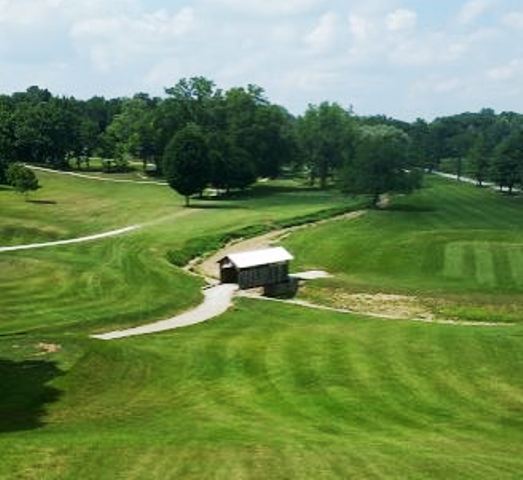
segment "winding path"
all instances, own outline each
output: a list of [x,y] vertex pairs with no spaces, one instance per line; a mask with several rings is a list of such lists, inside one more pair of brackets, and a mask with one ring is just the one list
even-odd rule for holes
[[123,235],[137,230],[143,227],[140,225],[133,225],[128,227],[87,236],[70,239],[39,243],[20,245],[0,247],[0,253],[7,252],[12,252],[26,250],[43,248],[64,245],[68,245],[82,243],[107,238]]
[[153,333],[157,333],[193,325],[207,321],[224,313],[229,309],[232,304],[232,299],[235,293],[238,289],[238,285],[228,284],[223,284],[208,288],[203,291],[204,297],[204,302],[194,309],[186,312],[173,318],[129,329],[116,331],[97,335],[92,335],[92,338],[103,340],[112,340]]

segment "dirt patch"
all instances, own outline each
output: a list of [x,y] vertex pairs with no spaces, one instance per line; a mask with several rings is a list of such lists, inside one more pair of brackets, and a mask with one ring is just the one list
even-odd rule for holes
[[40,343],[36,346],[41,352],[43,354],[47,354],[56,353],[60,351],[61,350],[61,346],[57,344],[47,343]]
[[386,193],[380,195],[379,200],[377,204],[377,207],[381,209],[384,209],[390,206],[392,200],[390,194]]
[[417,297],[411,296],[377,293],[379,294],[353,294],[342,292],[334,292],[331,297],[332,305],[338,308],[346,309],[358,313],[382,316],[386,318],[405,319],[417,318],[430,320],[435,318],[433,314]]
[[269,248],[282,240],[292,233],[303,229],[310,228],[335,221],[348,220],[355,219],[365,214],[365,211],[355,211],[332,218],[323,220],[313,223],[277,230],[249,239],[239,240],[232,242],[222,249],[210,256],[203,259],[196,259],[187,267],[204,277],[219,278],[219,268],[217,262],[224,257],[233,253],[237,253],[254,250]]

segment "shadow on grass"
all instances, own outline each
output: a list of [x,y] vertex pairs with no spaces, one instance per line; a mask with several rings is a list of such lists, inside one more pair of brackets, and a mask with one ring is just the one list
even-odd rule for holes
[[240,209],[245,208],[244,206],[240,205],[236,205],[228,203],[201,203],[195,202],[190,204],[187,208],[199,210],[197,209]]
[[5,185],[0,185],[0,191],[11,191],[13,190],[12,187]]
[[39,428],[44,425],[43,419],[46,413],[46,406],[60,398],[61,392],[57,389],[47,384],[58,376],[62,375],[62,371],[53,362],[42,360],[34,360],[17,362],[0,358],[0,384],[1,388],[0,401],[0,433],[28,430]]
[[404,204],[398,204],[396,205],[391,205],[384,209],[388,211],[407,212],[418,213],[433,212],[437,210],[435,207],[422,205]]
[[52,200],[32,200],[30,199],[26,201],[29,203],[35,204],[50,205],[56,205],[57,203],[56,201]]

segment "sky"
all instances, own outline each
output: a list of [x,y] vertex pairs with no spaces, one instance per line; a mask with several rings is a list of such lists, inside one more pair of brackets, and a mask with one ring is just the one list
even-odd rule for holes
[[410,121],[418,117],[426,119],[488,107],[500,111],[523,111],[523,0],[0,0],[0,93],[12,93],[36,84],[57,94],[88,98],[93,95],[126,96],[143,91],[157,96],[181,78],[202,75],[214,80],[221,89],[254,83],[263,87],[271,101],[281,104],[297,115],[302,113],[310,102],[335,101],[361,115],[383,114]]

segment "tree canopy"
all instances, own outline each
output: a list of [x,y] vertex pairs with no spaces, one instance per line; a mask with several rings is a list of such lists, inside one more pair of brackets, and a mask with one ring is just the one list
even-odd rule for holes
[[191,123],[175,134],[165,150],[163,166],[165,175],[170,187],[185,197],[187,207],[189,204],[189,199],[191,195],[203,192],[209,182],[211,167],[208,148],[205,137],[200,127]]
[[369,194],[373,196],[375,206],[381,194],[395,192],[407,193],[420,186],[419,181],[419,173],[413,169],[409,161],[409,138],[406,133],[395,127],[388,125],[362,126],[357,133],[354,150],[354,155],[346,162],[342,178],[342,187],[344,191],[354,194]]

